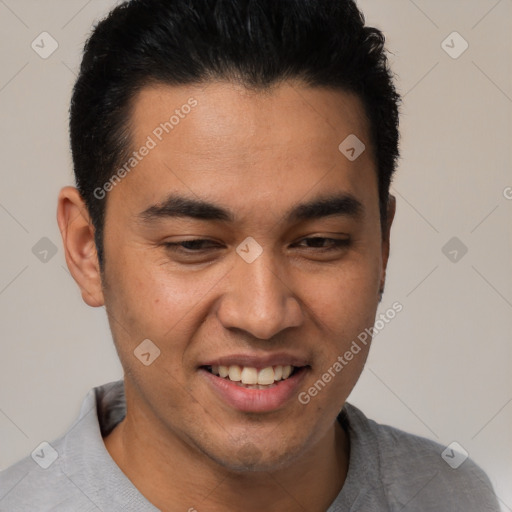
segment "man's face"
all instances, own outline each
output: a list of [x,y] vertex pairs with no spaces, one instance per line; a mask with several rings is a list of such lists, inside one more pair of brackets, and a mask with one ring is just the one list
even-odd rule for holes
[[[156,144],[108,195],[104,236],[105,262],[104,298],[114,339],[125,373],[129,412],[142,424],[146,423],[164,439],[169,436],[231,470],[279,468],[306,453],[332,428],[337,415],[361,373],[368,352],[365,346],[307,405],[298,400],[299,393],[308,390],[366,328],[373,325],[387,258],[381,234],[376,168],[370,148],[368,128],[359,99],[349,94],[285,83],[271,92],[251,92],[230,83],[213,83],[203,87],[146,87],[134,100],[132,118],[132,149],[137,150],[151,139]],[[278,377],[286,365],[295,367],[291,376],[260,388],[240,386],[239,371],[251,381],[262,368],[261,381]],[[366,150],[352,162],[337,147],[351,133],[366,144]],[[133,352],[147,338],[160,350],[160,356],[146,367]],[[180,109],[179,121],[169,133],[157,129]],[[215,375],[229,370],[229,377]]]

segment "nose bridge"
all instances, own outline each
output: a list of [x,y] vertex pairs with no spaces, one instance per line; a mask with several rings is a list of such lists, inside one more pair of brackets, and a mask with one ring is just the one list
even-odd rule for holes
[[251,262],[245,261],[243,257],[237,258],[235,265],[231,272],[229,290],[223,298],[220,310],[220,319],[226,328],[237,328],[245,330],[253,336],[262,339],[270,338],[285,328],[301,325],[302,313],[299,303],[292,290],[284,281],[270,251],[263,251],[258,257]]
[[[248,294],[244,293],[242,297],[250,302],[262,313],[269,312],[275,312],[278,307],[282,304],[283,300],[287,294],[283,293],[285,287],[279,276],[277,268],[270,255],[263,255],[250,264],[244,263],[240,264],[243,280],[249,287]],[[253,289],[253,295],[249,292]]]

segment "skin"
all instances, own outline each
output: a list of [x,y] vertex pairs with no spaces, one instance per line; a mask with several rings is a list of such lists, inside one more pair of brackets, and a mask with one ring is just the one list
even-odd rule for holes
[[[192,96],[199,104],[107,195],[104,276],[100,272],[93,237],[94,231],[86,208],[76,188],[66,186],[59,195],[58,216],[68,266],[81,291],[84,302],[93,307],[106,306],[112,334],[125,374],[127,416],[104,441],[109,454],[143,495],[161,510],[255,511],[302,510],[324,512],[340,492],[348,470],[349,439],[335,419],[360,375],[368,354],[369,344],[306,406],[294,398],[273,412],[245,413],[230,407],[214,393],[197,366],[220,355],[243,353],[262,355],[283,351],[306,358],[309,366],[299,391],[307,390],[347,350],[360,332],[373,325],[389,254],[389,233],[395,210],[394,197],[389,201],[387,230],[381,231],[376,168],[369,141],[368,124],[358,97],[346,93],[285,82],[268,91],[251,91],[227,81],[186,87],[154,86],[144,89],[134,98],[132,114],[132,149],[138,149],[157,126]],[[162,201],[169,192],[212,202],[235,213],[233,222],[176,217],[144,223],[137,214]],[[286,212],[298,204],[335,193],[350,193],[364,206],[361,216],[336,215],[289,223]],[[212,240],[215,248],[194,253],[167,249],[163,244],[198,238]],[[133,355],[134,349],[147,337],[157,345],[162,354],[147,367]],[[366,150],[352,163],[337,148],[350,133],[366,143]],[[234,250],[250,235],[263,247],[263,253],[249,265]],[[328,251],[303,240],[311,237],[350,238],[350,245]]]

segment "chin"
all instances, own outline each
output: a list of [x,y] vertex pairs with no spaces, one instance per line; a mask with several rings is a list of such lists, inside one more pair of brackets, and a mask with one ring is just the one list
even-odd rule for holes
[[238,473],[241,475],[245,473],[264,472],[271,472],[283,469],[292,464],[296,458],[300,455],[300,448],[294,447],[279,448],[264,446],[259,447],[249,442],[238,448],[234,447],[231,453],[213,454],[208,452],[208,456],[230,473]]

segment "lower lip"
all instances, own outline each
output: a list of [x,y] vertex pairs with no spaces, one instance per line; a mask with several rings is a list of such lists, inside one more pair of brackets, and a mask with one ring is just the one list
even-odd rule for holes
[[200,374],[204,376],[209,384],[217,395],[225,402],[233,408],[243,412],[253,412],[258,413],[274,411],[282,407],[293,397],[296,396],[301,383],[307,373],[308,367],[303,367],[293,375],[285,380],[279,381],[273,386],[266,389],[251,389],[242,387],[227,379],[215,375],[203,368],[200,369]]

